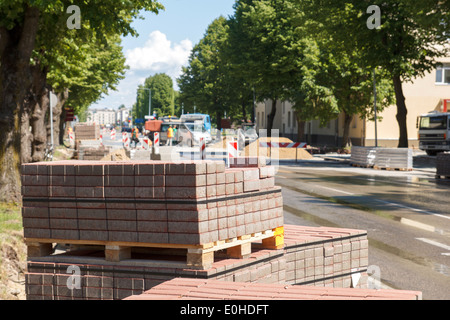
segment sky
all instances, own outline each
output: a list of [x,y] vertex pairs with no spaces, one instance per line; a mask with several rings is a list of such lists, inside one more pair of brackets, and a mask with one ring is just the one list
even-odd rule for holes
[[143,12],[144,20],[137,20],[132,24],[140,36],[134,37],[126,37],[122,38],[123,51],[126,58],[126,63],[130,68],[118,86],[117,91],[113,91],[90,107],[93,108],[108,108],[117,109],[121,104],[130,109],[135,102],[138,85],[143,84],[146,78],[157,73],[166,73],[171,77],[174,83],[174,89],[179,90],[175,80],[181,73],[182,66],[187,66],[190,53],[192,49],[203,37],[208,26],[212,21],[220,16],[228,17],[233,14],[233,6],[236,0],[158,0],[166,8],[158,14]]

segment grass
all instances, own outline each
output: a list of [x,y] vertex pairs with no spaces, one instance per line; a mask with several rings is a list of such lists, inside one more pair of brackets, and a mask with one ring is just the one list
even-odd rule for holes
[[21,276],[23,279],[23,274],[26,263],[26,247],[23,240],[23,229],[21,213],[21,206],[16,204],[0,203],[0,300],[9,300],[18,299],[19,295],[11,293],[18,290],[23,291],[24,286],[10,280],[18,280]]
[[16,204],[0,203],[0,234],[6,233],[10,231],[22,231],[23,228],[22,223],[21,211],[20,206]]

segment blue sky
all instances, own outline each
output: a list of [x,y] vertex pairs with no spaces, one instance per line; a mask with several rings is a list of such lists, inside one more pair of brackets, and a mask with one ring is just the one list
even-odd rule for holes
[[157,15],[153,13],[143,13],[144,20],[137,20],[132,24],[139,34],[139,37],[124,37],[122,44],[127,63],[130,67],[125,78],[118,86],[118,91],[113,91],[95,104],[90,108],[116,108],[122,104],[131,109],[136,97],[136,88],[148,77],[157,73],[166,73],[172,77],[174,84],[181,71],[181,66],[187,65],[189,55],[193,46],[202,38],[209,24],[220,15],[227,17],[233,14],[233,6],[236,0],[159,0],[166,8]]

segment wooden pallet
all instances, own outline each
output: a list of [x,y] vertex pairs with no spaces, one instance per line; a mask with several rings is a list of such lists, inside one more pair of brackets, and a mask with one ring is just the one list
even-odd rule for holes
[[354,167],[367,168],[371,168],[374,166],[372,165],[367,165],[369,164],[365,165],[354,163],[350,164]]
[[411,171],[414,169],[410,168],[401,168],[387,167],[373,166],[373,169],[378,170],[395,171]]
[[75,246],[97,246],[103,249],[106,261],[117,262],[131,258],[132,249],[137,248],[151,248],[166,249],[166,252],[173,251],[179,253],[179,249],[184,249],[186,253],[186,263],[189,268],[205,270],[211,268],[214,261],[214,253],[219,251],[226,250],[226,255],[231,258],[243,259],[251,255],[251,246],[252,242],[262,242],[262,247],[268,249],[281,249],[284,245],[284,226],[273,229],[242,236],[201,245],[168,244],[156,243],[122,242],[87,240],[46,239],[29,238],[25,239],[27,247],[27,254],[29,258],[40,257],[45,257],[51,255],[53,251],[53,244],[63,244]]
[[435,179],[450,179],[450,176],[446,175],[442,175],[436,174],[435,177]]

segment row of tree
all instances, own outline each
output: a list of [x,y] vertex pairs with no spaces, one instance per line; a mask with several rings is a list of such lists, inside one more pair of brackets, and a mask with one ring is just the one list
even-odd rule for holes
[[[397,119],[400,133],[398,147],[408,147],[408,140],[406,122],[407,111],[401,83],[413,79],[436,67],[436,58],[448,54],[449,25],[450,1],[446,0],[258,0],[237,0],[234,7],[234,14],[228,18],[220,17],[211,23],[200,42],[193,48],[188,65],[179,79],[180,101],[188,108],[196,105],[199,110],[209,113],[218,120],[225,114],[233,114],[240,118],[246,118],[252,111],[254,93],[257,101],[272,101],[272,109],[267,118],[268,130],[272,129],[277,100],[290,101],[296,111],[299,139],[303,134],[305,121],[320,119],[323,124],[343,113],[345,120],[343,143],[346,143],[352,118],[356,115],[371,120],[374,115],[374,102],[373,87],[375,70],[377,94],[377,109],[380,110],[395,103],[397,107]],[[381,22],[377,28],[373,28],[373,20]],[[378,16],[368,9],[376,7]]]
[[[77,115],[110,90],[114,90],[127,69],[120,41],[120,36],[137,34],[131,24],[134,19],[139,17],[142,10],[156,13],[164,7],[154,0],[142,0],[119,1],[111,0],[93,1],[89,0],[81,1],[64,0],[52,1],[11,0],[0,2],[0,200],[13,201],[20,201],[20,163],[42,161],[49,136],[49,125],[52,121],[56,129],[60,128],[60,122],[64,117],[64,105],[72,105]],[[49,94],[50,90],[57,94],[59,102],[53,109],[53,119],[49,119]],[[57,131],[54,137],[60,137]],[[78,10],[67,10],[72,7]]]

